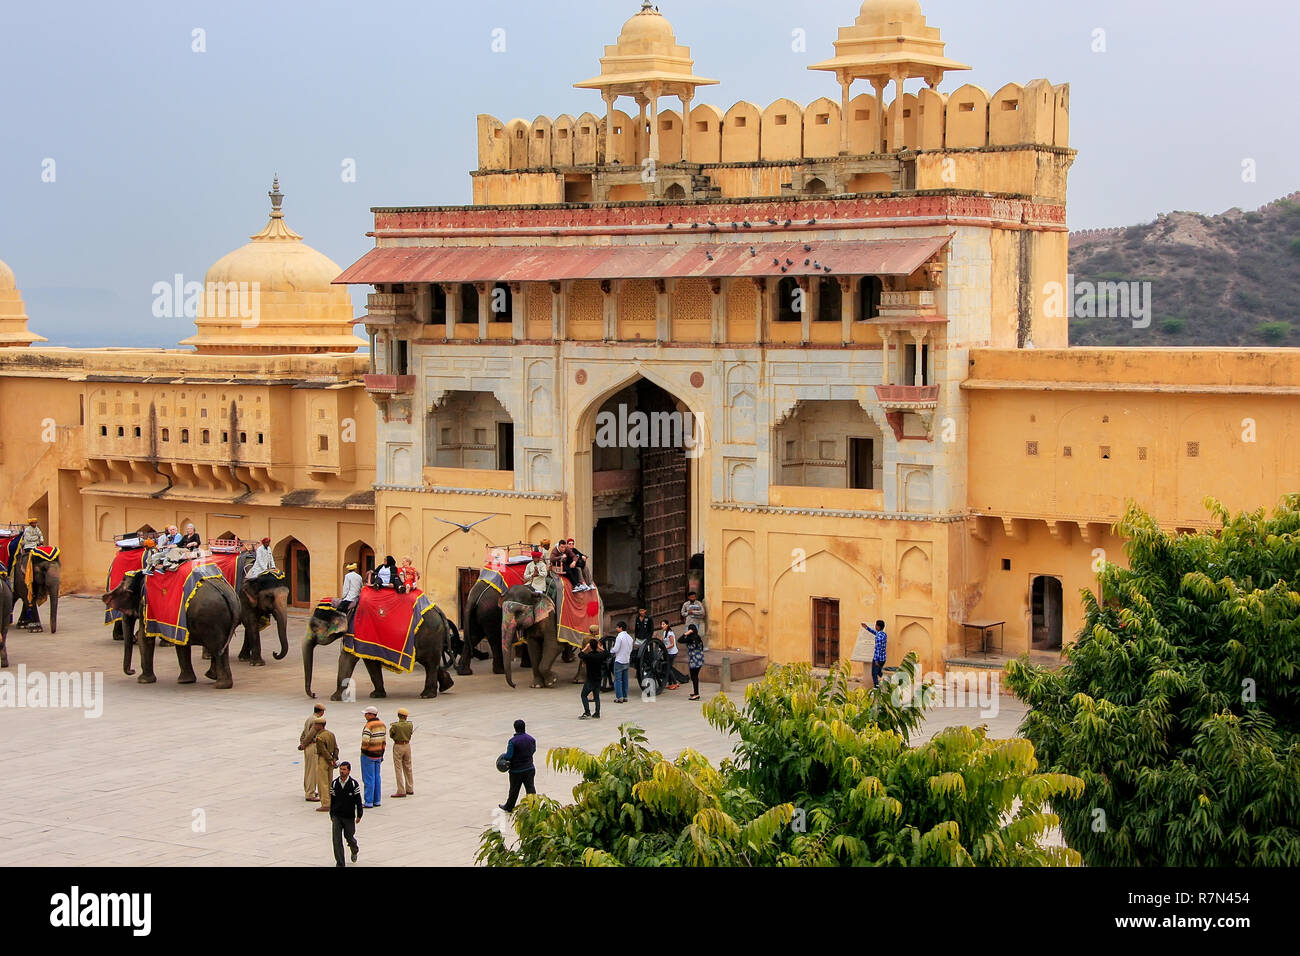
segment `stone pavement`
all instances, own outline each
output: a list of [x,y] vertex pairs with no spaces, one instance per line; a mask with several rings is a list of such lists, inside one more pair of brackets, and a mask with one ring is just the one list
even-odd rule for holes
[[[175,652],[163,646],[155,652],[156,685],[141,685],[121,672],[122,647],[104,626],[98,598],[64,597],[58,635],[9,631],[10,670],[103,673],[102,716],[88,719],[79,708],[3,708],[0,723],[12,759],[5,769],[6,813],[0,823],[0,866],[332,865],[329,818],[303,799],[298,737],[313,705],[303,691],[300,640],[306,629],[306,611],[291,617],[289,656],[278,663],[269,656],[274,637],[262,642],[268,666],[253,669],[232,659],[235,688],[220,692],[203,677],[197,649],[193,654],[198,684],[178,686]],[[581,705],[569,665],[561,665],[561,682],[554,690],[511,689],[481,661],[471,677],[457,677],[453,691],[431,702],[418,699],[424,672],[386,679],[389,698],[371,702],[368,676],[360,666],[357,702],[330,702],[339,652],[337,643],[316,653],[314,691],[326,706],[329,726],[358,777],[363,708],[374,702],[387,723],[405,706],[417,727],[413,745],[416,797],[393,801],[388,795],[395,786],[391,759],[383,764],[384,798],[381,808],[366,812],[358,831],[361,865],[472,865],[479,836],[507,795],[507,778],[493,767],[517,717],[525,718],[542,754],[551,747],[575,745],[594,752],[617,738],[619,722],[636,722],[647,731],[651,747],[672,752],[692,747],[716,762],[731,753],[730,740],[710,727],[684,688],[653,701],[615,705],[606,697],[601,721],[578,721]],[[1024,713],[1023,704],[1003,695],[998,716],[984,720],[973,707],[934,710],[925,728],[928,735],[948,725],[987,723],[993,736],[1012,736]],[[578,777],[558,774],[538,763],[538,791],[567,800]]]

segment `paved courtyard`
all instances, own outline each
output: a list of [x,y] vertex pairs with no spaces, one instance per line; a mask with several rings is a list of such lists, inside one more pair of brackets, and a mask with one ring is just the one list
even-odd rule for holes
[[[235,688],[219,692],[202,675],[198,650],[193,653],[199,684],[180,686],[174,651],[159,647],[154,661],[158,684],[141,685],[121,672],[122,647],[102,624],[102,606],[96,597],[64,597],[58,635],[9,632],[10,670],[102,672],[104,684],[102,715],[89,720],[80,709],[13,709],[0,712],[9,753],[7,814],[0,824],[0,866],[332,865],[328,817],[303,800],[298,737],[313,705],[303,693],[300,639],[307,629],[305,611],[291,617],[289,657],[275,662],[264,639],[267,667],[254,669],[233,660]],[[418,699],[424,672],[386,678],[389,698],[374,702],[386,723],[405,705],[417,727],[413,743],[416,797],[389,800],[395,782],[390,759],[383,764],[385,799],[380,809],[367,811],[358,831],[361,865],[472,865],[479,836],[506,795],[506,778],[493,767],[517,717],[525,718],[543,753],[554,746],[575,745],[595,752],[618,737],[619,722],[636,722],[648,732],[651,747],[674,754],[690,746],[716,761],[730,754],[730,739],[711,728],[683,689],[652,702],[606,703],[601,721],[579,721],[580,705],[569,665],[562,665],[562,681],[554,690],[511,689],[485,665],[476,661],[476,673],[433,702]],[[330,702],[339,651],[337,644],[316,653],[314,690],[327,707],[330,728],[359,775],[359,742],[371,685],[362,667],[356,703]],[[1023,715],[1023,704],[1003,695],[997,716],[986,720],[973,707],[935,710],[924,728],[927,735],[949,725],[987,723],[993,736],[1012,736]],[[577,778],[538,765],[538,791],[566,800]],[[717,685],[701,685],[706,700]]]

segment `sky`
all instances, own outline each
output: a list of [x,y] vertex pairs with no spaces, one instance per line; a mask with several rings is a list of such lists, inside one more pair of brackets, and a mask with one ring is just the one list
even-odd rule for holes
[[[194,330],[190,318],[154,319],[152,287],[160,281],[201,281],[208,267],[266,224],[272,175],[280,176],[286,222],[343,268],[370,249],[371,206],[469,203],[478,113],[509,119],[602,111],[600,95],[571,86],[599,72],[599,58],[640,0],[475,0],[248,2],[0,0],[0,257],[15,271],[34,330],[58,345],[173,346]],[[929,25],[941,28],[949,56],[975,69],[946,77],[942,91],[973,81],[991,94],[1006,83],[1039,78],[1071,84],[1071,145],[1079,151],[1070,179],[1068,218],[1072,229],[1134,224],[1173,209],[1217,213],[1236,206],[1250,210],[1300,188],[1300,124],[1295,123],[1297,6],[1290,2],[962,0],[922,0]],[[697,99],[726,108],[738,101],[838,99],[834,78],[805,68],[832,55],[836,30],[858,16],[856,0],[659,0],[660,9],[693,52],[697,73],[723,81]],[[365,288],[353,297],[361,315]]]

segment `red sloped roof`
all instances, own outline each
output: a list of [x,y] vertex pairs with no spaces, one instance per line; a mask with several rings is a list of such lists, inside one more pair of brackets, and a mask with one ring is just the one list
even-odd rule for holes
[[359,284],[443,282],[531,282],[590,279],[769,277],[812,275],[910,275],[948,243],[950,236],[864,241],[820,241],[747,244],[742,242],[680,245],[583,246],[393,247],[373,249],[335,279],[334,284]]

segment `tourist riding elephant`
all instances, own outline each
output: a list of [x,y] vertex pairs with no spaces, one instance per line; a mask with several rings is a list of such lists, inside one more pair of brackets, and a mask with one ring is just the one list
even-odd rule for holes
[[[191,660],[191,648],[197,644],[213,662],[204,676],[215,681],[218,689],[233,688],[233,679],[228,656],[229,645],[241,620],[240,601],[224,578],[218,577],[206,579],[190,599],[186,609],[189,643],[176,649],[180,672],[177,683],[186,684],[197,683]],[[123,633],[132,637],[124,642],[123,672],[129,676],[135,673],[132,667],[132,648],[139,643],[141,671],[138,683],[156,683],[153,664],[156,641],[144,633],[143,609],[145,586],[145,574],[133,574],[124,579],[115,589],[102,597],[105,607],[123,613]]]
[[[455,683],[443,664],[443,653],[450,640],[451,626],[441,609],[434,607],[424,616],[415,636],[414,660],[426,669],[425,682],[420,698],[435,698],[452,687]],[[315,698],[312,686],[314,651],[317,646],[328,646],[348,633],[348,615],[325,606],[316,608],[309,622],[309,633],[303,644],[304,685],[308,697]],[[345,681],[351,679],[359,657],[340,649],[336,688],[330,700],[341,701]],[[384,668],[379,661],[365,658],[364,663],[374,685],[370,698],[385,698]]]
[[[19,553],[13,560],[12,583],[15,602],[22,602],[23,606],[19,619],[27,629],[37,632],[43,631],[38,608],[48,598],[50,602],[51,633],[57,633],[57,613],[61,571],[61,564],[58,557],[51,561],[33,557],[32,551]],[[30,595],[27,590],[26,575],[29,562],[31,566],[32,582]]]
[[7,652],[7,637],[13,605],[13,594],[7,577],[4,573],[0,573],[0,668],[8,667],[9,663]]
[[287,610],[289,599],[289,584],[285,576],[266,573],[251,579],[243,577],[253,562],[253,555],[240,555],[238,580],[242,581],[239,591],[244,640],[237,659],[248,662],[252,666],[266,666],[261,654],[260,631],[273,617],[277,626],[280,648],[278,653],[272,652],[275,660],[283,660],[288,652],[287,629]]
[[560,654],[560,644],[558,636],[558,615],[555,603],[551,598],[527,585],[511,587],[502,597],[500,644],[508,684],[514,688],[511,663],[513,646],[521,637],[527,646],[534,677],[533,688],[553,687],[558,679],[551,668]]

